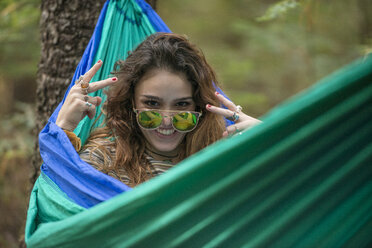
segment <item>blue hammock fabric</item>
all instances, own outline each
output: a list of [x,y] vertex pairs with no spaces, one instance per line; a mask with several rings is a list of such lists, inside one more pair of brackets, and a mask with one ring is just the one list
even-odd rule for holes
[[[218,142],[184,161],[174,169],[133,189],[117,180],[98,171],[81,160],[65,133],[54,123],[63,102],[58,106],[39,136],[40,151],[43,161],[40,175],[31,194],[26,227],[26,242],[29,247],[245,247],[266,247],[272,245],[276,247],[332,247],[349,246],[367,247],[372,244],[370,234],[372,220],[372,57],[367,57],[332,75],[302,94],[273,110],[263,119],[264,123],[241,135]],[[110,25],[118,18],[131,24],[124,27],[137,33],[137,37],[122,37],[131,44],[128,49],[133,49],[139,41],[154,32],[171,32],[144,0],[130,0],[116,1],[110,0],[105,3],[92,38],[77,68],[66,95],[76,80],[83,74],[109,49],[108,44],[118,43],[107,38]],[[94,125],[86,117],[74,132],[84,139]],[[112,69],[114,59],[108,62],[106,72]],[[103,73],[97,79],[108,77]],[[125,48],[121,53],[122,59],[126,52]]]

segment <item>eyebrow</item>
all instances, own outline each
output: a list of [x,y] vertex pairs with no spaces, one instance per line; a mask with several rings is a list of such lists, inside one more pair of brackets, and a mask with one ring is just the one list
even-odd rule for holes
[[[159,97],[150,95],[142,95],[142,96],[147,98],[150,99],[159,100],[163,100]],[[193,97],[184,97],[180,98],[174,99],[174,101],[191,100],[193,100]]]

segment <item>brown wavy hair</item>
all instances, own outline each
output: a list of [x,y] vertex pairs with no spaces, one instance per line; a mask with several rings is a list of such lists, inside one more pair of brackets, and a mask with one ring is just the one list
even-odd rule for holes
[[[105,158],[104,164],[98,165],[98,169],[106,173],[110,170],[118,171],[124,169],[131,181],[130,186],[134,186],[148,180],[151,176],[150,165],[146,158],[145,149],[145,139],[136,121],[136,116],[133,111],[134,95],[134,90],[137,84],[146,73],[154,69],[166,70],[173,73],[182,73],[193,86],[193,98],[199,111],[203,113],[196,129],[186,135],[181,144],[179,159],[181,160],[197,152],[221,138],[225,126],[223,118],[206,110],[205,104],[220,105],[214,94],[215,88],[213,84],[217,84],[215,73],[206,60],[201,50],[189,42],[187,38],[181,35],[168,33],[157,33],[150,36],[144,41],[130,54],[126,60],[116,62],[113,74],[118,77],[118,82],[107,91],[107,100],[104,106],[106,117],[105,127],[94,131],[88,141],[87,146],[98,148]],[[116,157],[112,158],[109,150],[102,145],[102,139],[113,140],[112,145],[116,152]],[[108,168],[108,161],[112,160],[112,165]]]

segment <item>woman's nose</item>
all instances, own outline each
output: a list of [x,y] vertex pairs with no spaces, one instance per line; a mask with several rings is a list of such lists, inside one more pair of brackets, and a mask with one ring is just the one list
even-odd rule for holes
[[172,124],[172,118],[169,116],[164,116],[163,121],[163,125],[168,127],[169,126],[173,125]]

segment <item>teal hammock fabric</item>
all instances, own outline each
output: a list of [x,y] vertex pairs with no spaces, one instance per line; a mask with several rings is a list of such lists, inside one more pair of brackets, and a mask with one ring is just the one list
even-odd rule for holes
[[[132,189],[84,164],[79,158],[63,132],[54,123],[58,108],[40,135],[40,148],[44,163],[39,177],[31,194],[26,226],[26,242],[29,247],[370,247],[372,243],[372,115],[372,55],[357,61],[322,80],[305,92],[296,96],[274,109],[262,118],[263,123],[239,135],[220,141],[185,160],[168,172]],[[98,44],[92,43],[88,62],[80,64],[74,79],[84,72],[93,62],[101,58],[105,63],[125,57],[126,52],[117,54],[114,47],[123,46],[130,50],[149,34],[158,31],[160,19],[151,20],[149,11],[141,1],[109,1],[105,6],[94,34],[103,37]],[[109,37],[113,23],[121,22],[123,32],[114,45]],[[92,124],[85,121],[74,131],[83,138],[88,135]],[[97,77],[106,77],[112,67],[108,66]]]

